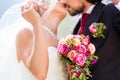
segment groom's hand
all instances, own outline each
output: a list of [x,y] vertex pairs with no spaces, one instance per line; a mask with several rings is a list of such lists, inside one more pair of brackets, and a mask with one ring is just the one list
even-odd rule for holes
[[52,12],[59,15],[62,21],[63,18],[64,19],[65,16],[67,15],[66,2],[65,0],[62,0],[58,1],[55,7]]

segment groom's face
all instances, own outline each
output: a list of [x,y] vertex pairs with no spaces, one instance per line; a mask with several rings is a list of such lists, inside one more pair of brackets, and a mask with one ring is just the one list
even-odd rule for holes
[[70,14],[70,15],[74,16],[83,12],[85,7],[84,2],[84,0],[66,0],[67,2],[68,7],[68,11]]
[[120,1],[118,0],[112,0],[113,2],[114,3],[116,4]]

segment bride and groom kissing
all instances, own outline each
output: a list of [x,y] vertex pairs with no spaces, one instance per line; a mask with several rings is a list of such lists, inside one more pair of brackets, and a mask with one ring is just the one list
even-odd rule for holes
[[[82,14],[87,13],[89,14],[85,22],[84,23],[84,28],[81,22],[81,18],[73,31],[73,34],[83,34],[88,35],[92,34],[89,31],[88,27],[94,22],[101,22],[105,24],[107,28],[105,32],[104,31],[105,39],[96,38],[92,37],[90,38],[92,42],[96,47],[96,54],[99,58],[96,64],[91,66],[91,70],[93,77],[90,78],[90,80],[119,80],[120,69],[119,65],[120,65],[119,59],[120,59],[119,49],[120,45],[120,18],[120,13],[118,9],[116,8],[114,4],[110,4],[106,5],[100,2],[103,0],[62,0],[57,2],[56,6],[46,15],[41,18],[41,17],[35,10],[33,5],[26,5],[21,7],[22,15],[25,20],[32,24],[33,30],[28,29],[24,29],[18,33],[16,43],[16,47],[18,59],[22,65],[23,62],[25,66],[22,70],[24,75],[32,73],[33,75],[26,76],[22,78],[21,79],[25,80],[24,78],[26,77],[26,79],[29,78],[29,80],[35,80],[33,79],[44,80],[67,80],[67,74],[62,63],[59,60],[57,55],[57,51],[56,49],[58,44],[58,40],[56,36],[57,30],[57,28],[60,22],[64,19],[67,14],[67,12],[73,16],[82,13]],[[26,71],[25,68],[29,70],[30,71]]]

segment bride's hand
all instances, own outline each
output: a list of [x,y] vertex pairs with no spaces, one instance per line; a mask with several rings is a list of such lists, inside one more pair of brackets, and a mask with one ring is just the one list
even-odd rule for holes
[[26,6],[21,6],[21,10],[23,18],[27,21],[30,22],[33,26],[36,25],[41,22],[41,18],[39,14],[38,15],[38,11],[37,13],[35,9],[34,10],[34,5],[24,5]]

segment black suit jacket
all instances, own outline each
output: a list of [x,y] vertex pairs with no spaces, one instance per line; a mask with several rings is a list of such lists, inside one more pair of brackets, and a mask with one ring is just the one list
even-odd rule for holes
[[[114,4],[105,5],[101,3],[98,3],[94,8],[92,12],[88,18],[85,29],[84,34],[89,35],[90,35],[90,33],[88,29],[89,26],[94,22],[101,22],[105,24],[107,28],[105,32],[104,31],[105,39],[99,38],[95,38],[91,37],[91,41],[94,45],[95,43],[96,49],[96,53],[95,53],[99,58],[97,63],[91,66],[91,69],[93,77],[89,80],[120,80],[120,13],[118,9],[116,8]],[[78,23],[73,32],[73,34],[76,34],[78,31],[80,24],[81,23]]]

